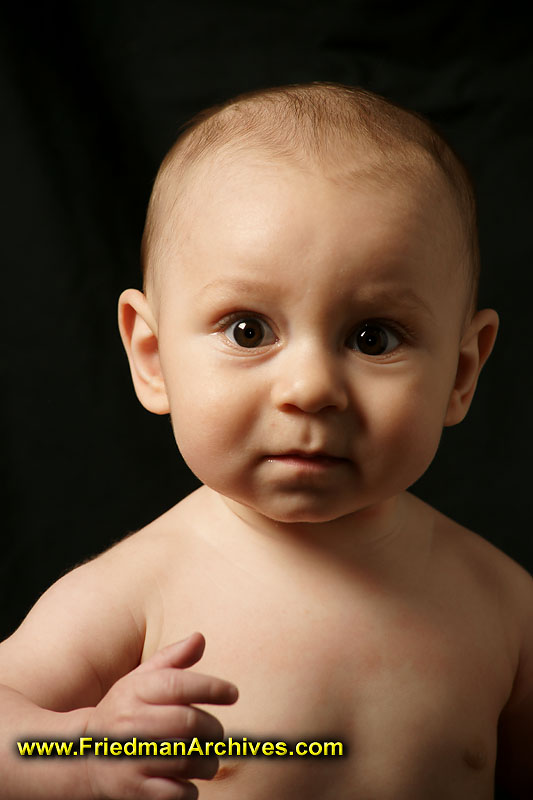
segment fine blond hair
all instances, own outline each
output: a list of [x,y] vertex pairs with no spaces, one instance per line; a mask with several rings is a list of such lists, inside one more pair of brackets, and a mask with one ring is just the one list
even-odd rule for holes
[[417,113],[405,109],[378,95],[360,88],[325,81],[250,91],[200,112],[182,127],[182,132],[164,159],[156,177],[148,208],[141,249],[141,260],[145,290],[152,285],[164,227],[170,214],[179,216],[180,190],[192,168],[203,160],[223,154],[236,155],[244,149],[258,148],[271,158],[286,160],[301,166],[314,164],[336,180],[350,181],[361,169],[353,169],[361,157],[362,148],[373,155],[372,178],[385,184],[417,178],[447,186],[457,212],[463,248],[463,267],[468,289],[468,316],[476,310],[480,265],[474,189],[465,166],[444,139],[428,121]]

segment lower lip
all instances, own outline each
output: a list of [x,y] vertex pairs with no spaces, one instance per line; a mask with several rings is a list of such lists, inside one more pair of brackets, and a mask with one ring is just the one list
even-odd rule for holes
[[288,466],[296,467],[308,471],[322,471],[337,467],[347,463],[346,459],[324,456],[307,457],[298,455],[288,455],[268,456],[266,461],[284,464]]

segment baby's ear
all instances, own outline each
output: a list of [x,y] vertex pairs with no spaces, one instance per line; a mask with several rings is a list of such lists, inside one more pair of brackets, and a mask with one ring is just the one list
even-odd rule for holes
[[481,370],[492,350],[498,330],[499,320],[497,313],[491,309],[485,309],[476,313],[462,338],[455,381],[450,397],[444,425],[449,426],[457,424],[463,420],[470,406]]
[[140,402],[148,410],[156,414],[169,414],[169,406],[164,379],[162,374],[159,355],[157,324],[150,306],[144,294],[136,289],[127,289],[120,295],[118,309],[118,317],[120,333],[128,358],[135,391]]

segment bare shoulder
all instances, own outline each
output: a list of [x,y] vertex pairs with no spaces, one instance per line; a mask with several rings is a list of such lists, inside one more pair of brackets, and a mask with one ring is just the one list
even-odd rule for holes
[[[490,615],[495,638],[499,637],[501,647],[505,649],[513,676],[517,674],[525,652],[533,647],[533,579],[526,569],[485,538],[437,511],[432,511],[435,515],[435,537],[444,563],[449,570],[450,579],[454,584],[454,591],[460,592],[459,586],[467,586],[472,602],[477,597],[480,609],[485,608],[485,614]],[[533,665],[533,651],[531,657]]]
[[517,602],[520,607],[522,600],[531,595],[533,588],[533,580],[528,572],[508,555],[481,535],[462,525],[432,508],[435,521],[435,535],[440,547],[447,553],[448,557],[464,565],[473,579],[490,588],[492,594],[499,591],[502,602],[509,602],[514,607]]
[[173,509],[144,528],[128,536],[97,557],[77,567],[62,577],[45,592],[13,635],[0,644],[0,682],[20,691],[39,705],[56,710],[63,710],[97,703],[113,683],[140,663],[151,609],[158,594],[158,577],[163,564],[168,564],[169,537],[175,532],[175,521],[180,514]]

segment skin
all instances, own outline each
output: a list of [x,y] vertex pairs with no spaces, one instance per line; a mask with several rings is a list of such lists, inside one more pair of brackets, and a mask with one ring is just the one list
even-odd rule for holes
[[[498,323],[494,310],[480,311],[463,330],[465,290],[458,265],[461,247],[447,191],[431,192],[421,183],[385,190],[362,179],[360,189],[340,186],[318,174],[304,173],[280,164],[264,164],[252,154],[213,171],[206,164],[188,194],[187,236],[175,237],[181,246],[170,249],[161,268],[159,304],[131,290],[121,300],[135,387],[143,404],[156,413],[170,413],[180,451],[196,476],[233,503],[234,512],[252,518],[254,512],[285,523],[327,523],[370,508],[374,512],[423,474],[436,453],[443,426],[458,423],[467,412],[481,367],[492,349]],[[391,340],[382,357],[364,354],[349,338],[363,321],[375,319]],[[301,472],[273,457],[290,451],[321,452],[344,459],[330,469]],[[266,336],[258,348],[239,347],[226,328],[240,316],[264,321]],[[194,188],[209,182],[209,196]],[[141,351],[150,348],[150,361]],[[416,296],[401,300],[408,291]]]
[[[444,426],[462,421],[497,333],[497,314],[485,308],[465,323],[458,230],[449,198],[426,183],[383,189],[361,176],[361,183],[343,187],[313,169],[304,172],[252,152],[238,161],[200,165],[188,192],[185,218],[169,219],[156,290],[147,297],[132,288],[120,296],[120,326],[139,400],[153,413],[171,414],[176,440],[186,460],[205,485],[150,525],[60,581],[46,593],[17,632],[0,648],[3,742],[21,731],[62,731],[65,739],[84,729],[123,739],[143,731],[151,737],[197,736],[246,735],[251,739],[343,741],[351,748],[344,759],[227,759],[212,782],[198,782],[202,798],[375,798],[379,800],[488,800],[492,798],[498,719],[501,726],[502,768],[523,798],[531,796],[530,746],[533,714],[531,578],[501,552],[404,491],[431,463]],[[195,779],[215,776],[218,760],[93,759],[23,766],[7,750],[3,753],[5,797],[146,798],[161,800],[196,796]],[[372,335],[384,344],[385,353],[372,354]],[[217,703],[216,718],[195,705]],[[203,631],[209,648],[200,635],[185,637],[193,627]]]

